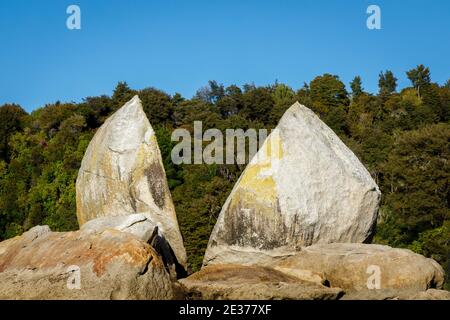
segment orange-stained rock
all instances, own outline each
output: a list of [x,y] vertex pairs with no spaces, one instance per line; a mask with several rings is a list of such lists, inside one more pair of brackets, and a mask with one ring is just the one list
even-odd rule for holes
[[[0,243],[0,299],[172,299],[173,293],[170,278],[161,260],[151,246],[131,234],[110,229],[105,230],[100,233],[85,233],[81,231],[60,233],[51,231],[48,227],[38,226],[27,232],[22,236]],[[73,288],[77,282],[75,278],[77,273],[74,269],[79,269],[79,288]]]

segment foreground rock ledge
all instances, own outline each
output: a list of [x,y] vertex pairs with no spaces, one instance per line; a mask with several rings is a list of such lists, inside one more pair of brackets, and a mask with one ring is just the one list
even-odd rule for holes
[[177,262],[186,270],[187,258],[174,207],[168,186],[159,148],[155,134],[144,112],[139,98],[136,96],[110,117],[105,122],[97,131],[89,145],[82,161],[76,184],[77,219],[81,228],[88,221],[101,217],[121,216],[139,213],[147,217],[152,225],[158,226],[160,234],[168,242]]
[[372,237],[379,206],[380,191],[368,172],[351,150],[308,108],[296,103],[284,114],[276,128],[266,140],[261,148],[242,174],[223,207],[210,238],[203,263],[207,265],[214,264],[256,264],[263,265],[293,254],[302,247],[318,243],[350,242],[355,243],[369,242]]
[[254,267],[234,265],[215,265],[207,267],[185,279],[179,280],[183,290],[188,299],[199,300],[335,300],[342,296],[343,292],[340,288],[329,288],[315,282],[305,281],[270,268],[253,266]]
[[352,291],[342,297],[342,300],[450,300],[450,292],[445,290],[429,289],[425,291],[406,290],[386,289],[382,289],[378,290],[370,290]]
[[[0,243],[0,299],[147,299],[172,299],[174,295],[172,284],[169,276],[162,262],[151,246],[141,241],[131,234],[114,230],[105,230],[100,233],[84,233],[80,231],[63,233],[51,232],[47,226],[38,226],[18,237]],[[79,268],[80,282],[80,288],[69,289],[68,283],[76,284],[76,280],[72,281],[72,277],[77,277],[73,270]]]
[[[405,249],[397,249],[382,245],[364,244],[334,243],[336,244],[318,244],[305,248],[295,255],[273,265],[284,272],[294,272],[303,269],[322,274],[331,287],[339,287],[347,291],[362,291],[367,290],[368,277],[375,272],[380,272],[380,290],[399,290],[415,292],[419,292],[434,288],[442,290],[444,282],[444,269],[435,261]],[[368,293],[373,294],[376,290]]]

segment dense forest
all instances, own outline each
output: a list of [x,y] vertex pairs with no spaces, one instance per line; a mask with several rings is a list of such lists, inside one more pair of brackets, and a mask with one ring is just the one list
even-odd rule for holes
[[230,128],[274,128],[286,109],[297,100],[312,109],[330,126],[364,163],[382,190],[382,204],[374,242],[407,248],[437,260],[450,273],[450,170],[449,158],[450,122],[450,80],[442,86],[432,82],[429,69],[421,65],[405,73],[412,86],[397,91],[397,80],[391,70],[379,73],[379,92],[375,94],[365,92],[360,76],[355,77],[348,87],[336,75],[326,74],[317,77],[297,91],[282,83],[262,87],[251,84],[226,87],[212,80],[191,99],[187,99],[178,94],[172,96],[154,88],[133,91],[125,82],[119,82],[111,96],[87,97],[80,103],[59,103],[49,104],[28,114],[19,105],[7,104],[0,107],[0,240],[16,236],[36,225],[49,225],[53,231],[77,230],[75,199],[75,181],[83,155],[97,128],[116,110],[136,94],[140,96],[146,113],[156,132],[192,271],[199,269],[209,236],[223,204],[245,165],[174,165],[169,157],[176,142],[171,142],[171,131],[181,127],[193,131],[194,120],[203,120],[203,129],[216,128],[223,130]]

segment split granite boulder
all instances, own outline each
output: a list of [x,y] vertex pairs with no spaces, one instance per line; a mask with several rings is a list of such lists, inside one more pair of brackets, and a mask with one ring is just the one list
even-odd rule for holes
[[[161,239],[166,242],[173,254],[173,260],[186,271],[187,258],[174,207],[168,186],[159,148],[155,134],[144,112],[139,98],[136,96],[110,117],[104,123],[97,131],[90,143],[81,164],[76,184],[77,217],[80,227],[91,220],[102,217],[110,217],[140,214],[148,218],[149,231],[140,234],[152,234],[156,225]],[[108,224],[107,219],[103,219],[102,223]]]
[[261,148],[245,169],[232,191],[223,207],[210,238],[204,259],[204,265],[219,264],[266,265],[295,253],[303,247],[318,243],[348,242],[361,243],[370,241],[373,234],[379,207],[380,191],[367,170],[349,148],[308,108],[296,103],[284,114],[279,123],[266,140]]
[[99,233],[78,231],[74,232],[51,232],[48,226],[36,226],[21,236],[0,243],[0,299],[108,299],[172,299],[174,295],[173,286],[171,280],[161,259],[151,246],[129,233],[108,229]]
[[[442,268],[433,260],[404,249],[394,249],[386,246],[362,244],[371,240],[378,211],[380,192],[365,168],[335,134],[308,109],[297,103],[289,109],[240,178],[226,202],[211,236],[202,269],[189,277],[175,282],[170,266],[177,264],[186,269],[186,255],[155,136],[137,95],[106,121],[93,138],[84,157],[77,181],[77,215],[81,230],[73,232],[52,232],[48,226],[37,226],[20,236],[0,243],[0,299],[314,299],[450,299],[449,294],[442,290],[444,275]],[[368,290],[368,272],[375,266],[380,272],[380,289]],[[74,288],[69,286],[77,271],[80,287]]]

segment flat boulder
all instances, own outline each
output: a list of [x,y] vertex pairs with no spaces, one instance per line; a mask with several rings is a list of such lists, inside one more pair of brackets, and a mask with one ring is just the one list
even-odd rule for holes
[[318,243],[348,242],[353,243],[369,242],[373,234],[379,207],[380,190],[366,169],[350,149],[312,111],[296,102],[283,116],[278,125],[269,136],[243,172],[224,205],[211,235],[204,259],[204,265],[231,263],[249,265],[264,265],[294,254],[303,247]]
[[38,300],[49,299],[62,299],[66,300],[77,299],[101,300],[118,299],[172,299],[174,295],[173,287],[168,272],[159,256],[150,245],[140,240],[132,234],[111,229],[104,230],[98,233],[69,232],[51,232],[47,226],[38,226],[20,236],[0,243],[0,299],[34,299]]
[[198,272],[193,274],[187,278],[178,280],[185,295],[188,299],[199,300],[335,300],[343,295],[343,291],[338,288],[329,288],[315,282],[305,281],[298,278],[267,267],[232,265],[216,265],[204,267]]
[[348,291],[356,291],[367,292],[368,288],[371,295],[382,291],[396,294],[397,290],[413,292],[421,292],[430,289],[442,289],[444,282],[444,272],[441,266],[435,261],[406,249],[398,249],[383,245],[368,244],[335,243],[333,244],[318,244],[304,248],[297,254],[275,264],[274,267],[289,270],[305,269],[322,274],[331,287],[338,287]]
[[83,159],[76,183],[77,216],[80,227],[91,220],[102,217],[124,216],[138,214],[144,215],[153,224],[158,227],[159,232],[167,242],[173,252],[174,260],[186,270],[187,258],[174,207],[168,185],[156,137],[151,125],[145,114],[139,97],[135,96],[111,116],[104,123],[97,131],[89,145]]

